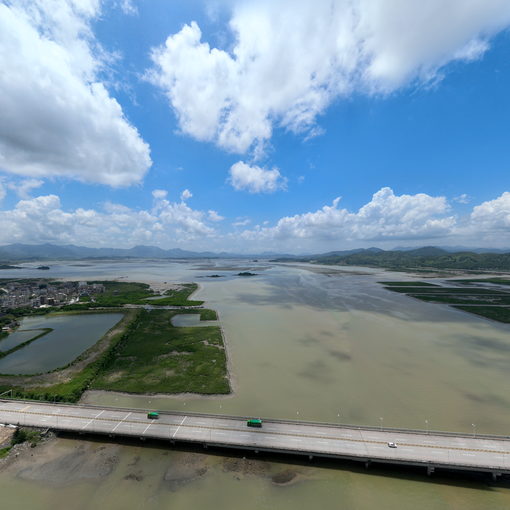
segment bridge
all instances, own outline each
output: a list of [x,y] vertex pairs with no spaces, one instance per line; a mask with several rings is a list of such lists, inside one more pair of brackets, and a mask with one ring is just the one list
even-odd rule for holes
[[164,441],[171,444],[180,442],[215,447],[264,452],[301,455],[310,458],[330,458],[363,462],[367,466],[371,463],[393,464],[405,466],[422,466],[431,474],[437,469],[458,470],[490,473],[495,479],[502,474],[510,475],[510,437],[423,431],[279,420],[264,420],[262,428],[248,428],[244,417],[225,416],[195,413],[159,412],[159,419],[148,419],[147,410],[82,405],[54,404],[0,399],[0,423],[36,427],[61,431]]

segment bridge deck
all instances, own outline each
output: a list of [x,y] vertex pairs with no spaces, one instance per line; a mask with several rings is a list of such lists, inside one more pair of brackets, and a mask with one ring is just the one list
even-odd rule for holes
[[[407,431],[291,421],[265,420],[262,429],[247,428],[245,418],[224,416],[162,412],[157,420],[148,420],[146,411],[138,410],[75,405],[63,405],[7,400],[0,400],[0,423],[40,427],[64,431],[157,439],[161,440],[195,442],[202,444],[243,449],[290,453],[320,457],[328,457],[409,465],[491,472],[497,474],[510,474],[510,438],[494,436],[479,436],[431,432]],[[388,448],[388,442],[396,442],[397,448]]]

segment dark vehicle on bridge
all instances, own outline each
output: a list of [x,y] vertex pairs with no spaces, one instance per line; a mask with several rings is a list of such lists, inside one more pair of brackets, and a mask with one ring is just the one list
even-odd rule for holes
[[262,426],[262,420],[258,418],[256,419],[248,419],[247,421],[247,425],[248,427],[252,427],[261,428]]
[[147,417],[149,419],[157,419],[159,418],[159,414],[160,413],[151,411],[152,412],[148,412]]

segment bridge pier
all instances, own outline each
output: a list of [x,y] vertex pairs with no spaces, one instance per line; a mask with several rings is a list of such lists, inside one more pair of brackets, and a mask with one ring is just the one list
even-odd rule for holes
[[501,473],[493,472],[492,473],[492,477],[493,481],[497,481],[498,479],[501,475]]
[[427,467],[427,476],[429,476],[435,472],[435,467],[430,465],[428,466]]
[[368,469],[370,467],[371,463],[370,459],[369,461],[368,459],[365,463],[365,469]]
[[314,456],[313,458],[313,455],[310,455],[308,456],[309,460],[313,460]]

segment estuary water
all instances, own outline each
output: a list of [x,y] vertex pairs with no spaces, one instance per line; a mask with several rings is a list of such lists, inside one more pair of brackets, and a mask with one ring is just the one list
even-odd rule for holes
[[31,317],[27,317],[22,320],[19,329],[0,342],[0,349],[7,350],[44,332],[47,327],[53,330],[26,346],[0,359],[0,374],[33,374],[47,372],[59,367],[65,366],[94,344],[124,316],[120,313],[99,313],[97,314],[71,315],[51,315]]
[[[409,276],[362,268],[345,268],[248,264],[255,277],[235,277],[239,267],[247,268],[246,261],[181,262],[104,262],[81,266],[57,264],[43,276],[76,279],[103,279],[120,278],[159,285],[195,281],[201,285],[194,297],[205,300],[208,307],[216,309],[226,338],[234,395],[220,398],[189,396],[157,398],[91,393],[84,399],[88,403],[211,412],[240,415],[471,432],[508,434],[510,401],[510,327],[439,305],[425,303],[385,290],[377,281],[405,279]],[[22,490],[25,505],[11,508],[65,508],[63,502],[73,501],[74,508],[196,508],[200,507],[257,509],[262,508],[307,509],[320,503],[325,508],[366,509],[378,508],[455,509],[510,508],[510,490],[506,487],[492,487],[481,481],[429,480],[417,474],[390,476],[380,471],[290,465],[129,446],[107,445],[60,439],[47,451],[43,447],[32,461],[30,471],[22,459],[0,473],[0,490],[9,503]],[[60,467],[76,458],[87,468],[77,468],[71,481]],[[0,271],[0,277],[14,276],[13,271]],[[34,274],[32,269],[16,270],[16,277],[25,272]],[[223,274],[224,278],[205,278],[210,274]],[[111,451],[108,462],[102,458]]]

